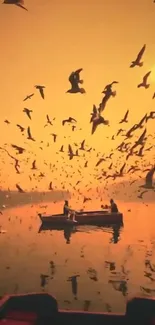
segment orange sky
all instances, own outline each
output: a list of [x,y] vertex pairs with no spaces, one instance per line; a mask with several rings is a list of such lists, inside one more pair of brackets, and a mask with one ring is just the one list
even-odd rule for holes
[[[128,125],[121,125],[122,128],[128,129],[142,118],[144,114],[154,109],[155,102],[151,99],[155,89],[155,44],[154,40],[155,18],[155,5],[151,0],[135,1],[113,0],[109,1],[97,0],[62,1],[34,0],[24,0],[28,12],[12,5],[0,5],[0,14],[1,44],[0,66],[1,76],[0,80],[1,98],[0,123],[1,133],[0,146],[5,146],[11,155],[15,155],[15,151],[10,147],[10,143],[22,146],[26,149],[26,154],[18,155],[21,167],[21,174],[17,175],[13,166],[14,162],[4,153],[0,152],[5,162],[1,161],[1,187],[14,189],[17,182],[23,189],[28,190],[38,185],[36,180],[30,181],[27,175],[32,175],[31,166],[32,161],[36,158],[38,170],[36,175],[43,171],[46,176],[39,184],[38,190],[46,190],[50,181],[58,188],[62,188],[63,184],[69,188],[68,183],[75,184],[79,177],[76,172],[80,165],[82,169],[83,186],[93,179],[94,167],[97,161],[96,152],[86,153],[86,157],[69,161],[66,152],[63,160],[58,152],[63,143],[65,151],[69,142],[75,150],[74,141],[78,144],[86,139],[87,148],[93,147],[102,154],[107,155],[121,143],[124,138],[120,136],[113,142],[110,137],[115,134],[119,127],[118,123],[128,109],[130,109]],[[100,125],[94,135],[91,135],[90,115],[94,103],[98,106],[102,98],[102,92],[105,86],[114,80],[120,81],[114,88],[117,92],[116,97],[109,100],[105,109],[104,116],[110,123],[110,127]],[[68,81],[69,74],[79,68],[84,68],[81,77],[84,81],[85,95],[64,93],[71,87]],[[135,59],[139,51],[144,44],[146,44],[146,50],[144,54],[144,67],[129,68],[131,61]],[[142,78],[149,70],[153,70],[150,79],[151,85],[149,89],[137,88],[137,84],[141,82]],[[30,127],[36,142],[34,143],[26,139],[26,131],[23,137],[16,125],[18,123],[25,127]],[[62,126],[61,121],[71,116],[78,120],[77,131],[72,132],[69,125]],[[116,151],[112,161],[118,170],[124,162],[125,157]],[[44,101],[34,87],[35,84],[46,85]],[[33,110],[31,122],[22,111],[24,106]],[[148,133],[155,133],[154,120],[149,120],[147,124]],[[56,118],[53,126],[44,127],[47,113],[51,119]],[[150,164],[154,155],[154,147],[151,152],[147,152],[145,165]],[[44,160],[48,163],[57,164],[58,169],[51,172],[48,166],[44,164]],[[35,96],[30,100],[23,102],[24,97],[35,91]],[[53,139],[50,133],[55,133],[59,136],[55,145]],[[99,167],[98,174],[102,168],[106,170],[111,161]],[[136,159],[141,163],[141,158],[137,158],[128,162],[128,168]],[[89,160],[88,168],[83,168],[85,160]],[[72,171],[67,182],[65,172]],[[10,126],[4,123],[5,118],[11,122]],[[141,134],[141,130],[136,132],[137,137]],[[43,150],[39,149],[41,139]],[[152,140],[148,138],[148,147]],[[24,162],[29,156],[29,162]],[[50,146],[46,147],[48,141]],[[60,171],[63,166],[64,171]]]

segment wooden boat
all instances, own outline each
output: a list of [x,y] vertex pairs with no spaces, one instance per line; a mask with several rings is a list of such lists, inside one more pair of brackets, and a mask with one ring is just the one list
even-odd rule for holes
[[122,213],[110,213],[106,210],[102,210],[100,211],[81,211],[76,212],[75,220],[71,220],[66,218],[67,217],[63,214],[49,215],[43,215],[40,213],[38,214],[42,223],[44,224],[57,225],[66,225],[70,226],[75,225],[94,225],[113,224],[118,224],[123,223],[123,217]]
[[134,298],[127,302],[126,312],[125,314],[101,313],[96,312],[96,313],[91,312],[66,310],[59,310],[57,302],[55,298],[49,294],[43,293],[33,294],[18,295],[14,295],[4,296],[0,301],[0,325],[50,325],[54,324],[61,325],[67,324],[68,325],[78,324],[83,325],[87,324],[92,325],[95,323],[98,325],[104,324],[108,325],[143,324],[148,324],[152,325],[155,324],[155,298],[146,298],[140,297]]

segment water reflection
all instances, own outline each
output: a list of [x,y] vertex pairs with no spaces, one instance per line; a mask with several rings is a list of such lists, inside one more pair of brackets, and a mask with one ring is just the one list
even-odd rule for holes
[[113,231],[111,241],[110,239],[110,243],[112,243],[117,244],[120,238],[120,231],[123,226],[123,224],[121,225],[114,225],[112,228]]
[[[65,309],[70,308],[75,310],[80,309],[95,311],[125,312],[126,300],[132,296],[141,295],[155,295],[155,236],[154,223],[155,205],[149,206],[149,214],[147,206],[139,204],[132,204],[132,210],[128,213],[129,206],[125,203],[120,203],[121,209],[124,213],[124,221],[125,227],[118,225],[100,227],[94,226],[82,226],[51,228],[43,226],[39,228],[40,224],[38,214],[40,207],[36,206],[27,206],[3,211],[3,215],[0,215],[0,224],[5,233],[0,233],[0,254],[1,258],[0,273],[0,295],[11,293],[35,292],[46,291],[52,294],[57,298],[60,308]],[[47,204],[47,214],[54,213],[59,213],[58,206],[51,204]]]
[[81,275],[75,275],[70,277],[69,277],[67,281],[71,281],[72,289],[72,293],[74,297],[75,300],[79,299],[77,297],[78,289],[78,285],[77,278]]
[[124,226],[121,222],[121,224],[115,225],[96,226],[77,226],[73,225],[61,226],[55,226],[51,225],[43,224],[39,227],[38,233],[40,233],[44,231],[55,231],[53,230],[61,231],[63,232],[64,238],[66,242],[66,244],[70,244],[71,242],[71,235],[77,232],[85,232],[85,233],[93,231],[99,229],[104,231],[104,232],[106,231],[112,234],[112,236],[110,239],[110,243],[112,243],[117,244],[120,239],[120,235],[121,231]]

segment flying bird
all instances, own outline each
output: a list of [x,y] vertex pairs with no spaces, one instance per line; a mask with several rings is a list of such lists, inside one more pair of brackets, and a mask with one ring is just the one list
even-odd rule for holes
[[104,117],[102,117],[102,116],[98,114],[98,116],[94,118],[92,122],[93,124],[92,125],[92,129],[91,134],[93,135],[96,130],[98,125],[102,124],[107,125],[109,125],[109,121],[104,119]]
[[141,59],[144,53],[146,46],[146,44],[144,44],[144,45],[138,54],[136,60],[131,62],[130,68],[132,68],[136,66],[142,67],[143,66],[143,62],[141,62]]
[[138,151],[137,156],[141,157],[145,156],[143,154],[144,145],[139,149],[139,153]]
[[57,135],[53,133],[51,134],[53,137],[54,142],[56,142]]
[[35,88],[39,90],[40,94],[43,99],[45,98],[44,94],[44,90],[45,86],[37,85],[35,85]]
[[74,155],[71,145],[68,145],[68,149],[70,160],[72,160],[74,156]]
[[141,199],[142,199],[144,194],[148,192],[149,191],[144,190],[146,191],[141,192],[140,195],[136,196]]
[[84,146],[85,144],[85,140],[83,140],[79,149],[80,150],[85,150]]
[[83,83],[83,80],[80,79],[80,73],[83,69],[82,68],[77,70],[76,71],[71,73],[69,77],[69,81],[71,84],[71,88],[69,90],[68,89],[66,93],[79,93],[83,94],[86,93],[85,89],[78,87],[80,86],[78,85]]
[[24,1],[22,0],[4,0],[3,4],[13,4],[20,7],[25,10],[28,11],[27,8],[24,7],[23,4],[24,6]]
[[123,176],[123,172],[126,165],[126,164],[125,162],[121,168],[120,167],[120,172],[116,174],[118,175],[116,176],[121,176],[119,177]]
[[101,92],[105,94],[110,93],[111,95],[112,91],[112,88],[113,84],[117,84],[119,82],[117,81],[113,81],[113,82],[105,86],[104,90]]
[[76,127],[74,124],[72,127],[72,131],[73,131],[77,128]]
[[63,126],[66,122],[71,123],[77,122],[74,118],[70,117],[67,119],[62,121],[62,124]]
[[63,144],[60,149],[60,152],[64,152],[63,148],[64,148]]
[[32,137],[30,129],[30,127],[27,128],[27,132],[28,136],[27,139],[34,141],[36,140]]
[[22,132],[26,129],[25,128],[18,124],[15,125],[20,129],[21,133]]
[[147,122],[147,114],[145,114],[138,124],[135,124],[135,129],[142,128],[143,128],[143,123],[146,122]]
[[139,138],[135,143],[137,145],[143,145],[143,144],[146,139],[146,136],[145,138],[147,130],[145,129]]
[[120,129],[119,129],[116,135],[117,136],[122,132],[126,130]]
[[119,124],[123,123],[127,123],[128,122],[127,118],[129,113],[129,110],[126,111],[128,112],[126,112],[124,117],[119,123]]
[[25,149],[16,145],[11,144],[12,147],[18,151],[18,154],[22,154],[25,150]]
[[49,185],[49,190],[53,190],[52,183],[51,181]]
[[151,72],[150,70],[143,78],[143,79],[142,83],[138,84],[137,88],[138,86],[138,88],[143,87],[146,89],[149,88],[150,84],[147,84],[147,80]]
[[20,193],[25,193],[25,191],[17,184],[16,183],[16,187]]
[[32,164],[32,168],[30,169],[35,170],[37,169],[36,164],[36,160],[34,160]]
[[23,101],[25,101],[32,98],[34,95],[34,93],[31,94],[26,96]]
[[49,115],[46,115],[47,121],[48,124],[53,125],[49,117]]
[[31,114],[33,111],[27,108],[25,108],[24,107],[23,112],[25,112],[29,118],[30,120],[31,118]]
[[153,185],[153,177],[155,170],[155,165],[154,167],[150,169],[146,176],[145,180],[145,184],[140,186],[141,187],[150,189],[154,188]]
[[102,100],[102,101],[99,105],[99,110],[98,108],[99,115],[104,110],[107,103],[110,98],[111,97],[115,97],[116,95],[116,91],[109,90],[105,90],[102,92],[106,94],[105,95]]
[[105,159],[104,158],[100,158],[98,162],[96,163],[95,167],[99,166],[104,160],[105,162]]
[[99,114],[99,110],[97,109],[96,105],[93,105],[93,112],[89,115],[91,115],[90,124],[92,122],[95,117]]
[[150,119],[155,119],[155,111],[151,111],[149,114],[149,115],[146,116],[146,122]]

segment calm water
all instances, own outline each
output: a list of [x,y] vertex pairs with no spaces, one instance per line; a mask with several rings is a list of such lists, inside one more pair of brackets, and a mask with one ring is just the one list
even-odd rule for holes
[[[155,209],[155,205],[149,203],[148,205],[140,203],[125,203],[119,202],[119,207],[124,215],[124,227],[120,229],[89,227],[77,227],[71,235],[69,244],[67,241],[68,234],[60,230],[48,230],[39,232],[40,221],[37,215],[38,212],[46,212],[48,214],[52,211],[57,213],[61,212],[63,202],[55,203],[42,203],[39,205],[28,205],[11,209],[3,209],[3,215],[0,215],[0,224],[5,232],[0,234],[0,295],[7,293],[37,292],[44,291],[51,293],[57,298],[60,308],[69,309],[83,309],[93,311],[101,311],[124,312],[127,299],[134,295],[155,295]],[[100,203],[96,201],[92,206],[89,202],[85,209],[99,209]]]

